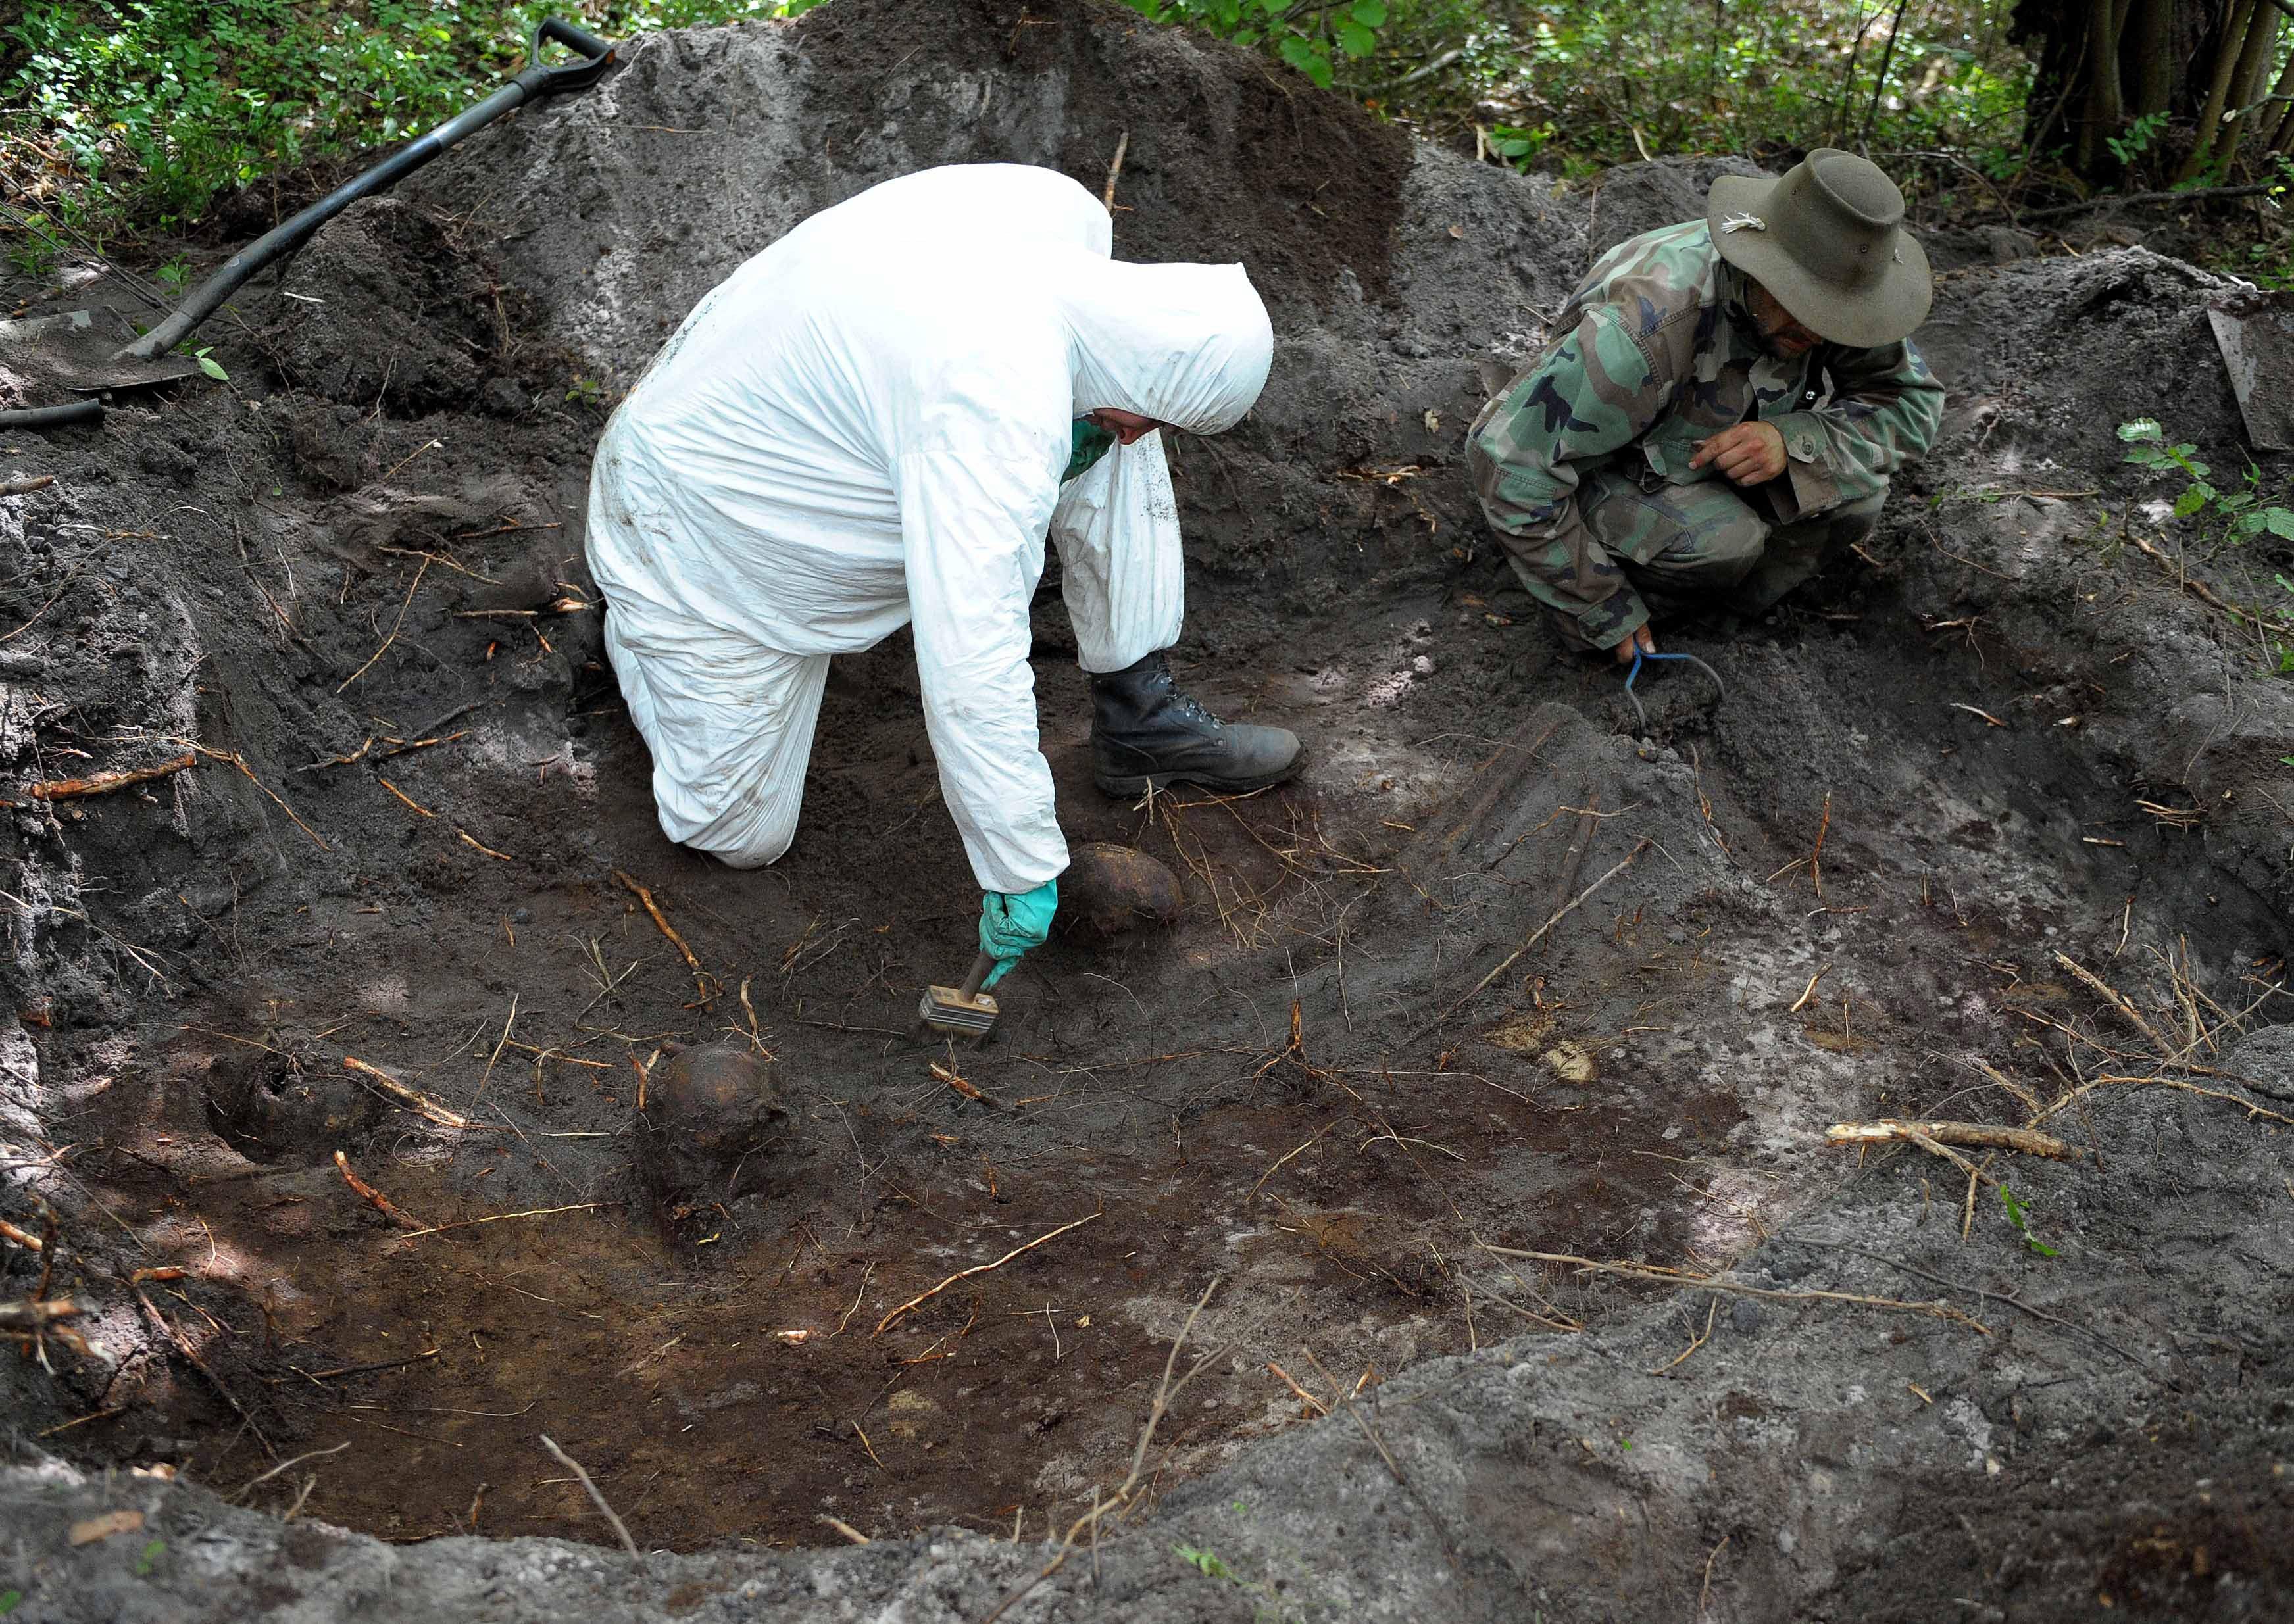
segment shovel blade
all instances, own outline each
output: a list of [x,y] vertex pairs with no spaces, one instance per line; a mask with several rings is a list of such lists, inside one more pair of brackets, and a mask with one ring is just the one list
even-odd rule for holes
[[58,387],[83,394],[150,386],[198,375],[201,369],[193,357],[172,354],[148,361],[112,359],[114,353],[137,337],[132,325],[113,308],[101,308],[0,322],[0,394],[20,395]]
[[2219,295],[2209,303],[2209,318],[2232,386],[2241,407],[2251,444],[2257,450],[2294,451],[2294,294],[2240,289]]

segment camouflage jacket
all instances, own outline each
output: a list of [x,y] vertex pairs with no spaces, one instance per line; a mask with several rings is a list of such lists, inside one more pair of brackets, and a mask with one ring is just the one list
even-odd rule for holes
[[[1538,361],[1485,407],[1468,435],[1468,462],[1481,504],[1529,591],[1560,613],[1574,616],[1590,643],[1611,647],[1648,620],[1647,605],[1586,526],[1574,499],[1584,476],[1612,466],[1647,488],[1723,478],[1715,468],[1688,466],[1697,442],[1753,417],[1774,423],[1784,437],[1788,471],[1764,486],[1781,522],[1793,522],[1884,491],[1889,474],[1929,448],[1940,420],[1943,392],[1909,342],[1863,350],[1824,343],[1800,358],[1777,358],[1763,348],[1746,304],[1747,279],[1720,257],[1703,220],[1655,231],[1623,243],[1599,261],[1554,324],[1554,338]],[[1811,391],[1828,379],[1828,398],[1803,409]]]

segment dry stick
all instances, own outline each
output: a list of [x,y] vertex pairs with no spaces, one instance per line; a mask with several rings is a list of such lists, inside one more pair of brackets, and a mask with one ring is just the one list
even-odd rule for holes
[[708,979],[696,954],[657,905],[649,889],[637,881],[622,869],[612,870],[614,879],[638,898],[659,930],[678,950],[696,978],[696,986],[703,1001],[706,1002],[716,995],[709,990]]
[[1831,794],[1827,791],[1824,800],[1821,821],[1810,861],[1813,888],[1819,901],[1823,900],[1820,865],[1821,855],[1828,832],[1831,816]]
[[1246,1205],[1255,1197],[1266,1182],[1282,1165],[1316,1143],[1342,1123],[1350,1119],[1346,1116],[1334,1120],[1314,1136],[1278,1158],[1261,1176],[1246,1198]]
[[816,1521],[826,1525],[855,1545],[865,1546],[874,1543],[871,1539],[843,1520],[825,1514],[817,1516]]
[[[34,492],[51,485],[54,479],[53,475],[41,475],[20,480],[0,483],[0,498],[18,497]],[[1110,192],[1113,181],[1110,176]]]
[[2099,977],[2058,950],[2054,955],[2059,964],[2108,1001],[2153,1044],[2160,1056],[2169,1056],[2175,1052],[2176,1045],[2167,1043],[2131,1003]]
[[2151,1085],[2166,1087],[2232,1103],[2244,1109],[2249,1120],[2257,1116],[2294,1127],[2294,1117],[2271,1110],[2238,1095],[2177,1080],[2153,1076],[2139,1076],[2108,1075],[2097,1077],[2065,1094],[2035,1121],[2054,1115],[2085,1095],[2106,1085]]
[[438,815],[435,811],[426,808],[414,801],[389,780],[378,775],[377,782],[391,794],[419,816],[426,819],[435,819]]
[[468,1130],[479,1125],[451,1111],[427,1096],[396,1081],[378,1068],[353,1056],[345,1056],[344,1068],[395,1101],[443,1127]]
[[298,1372],[315,1383],[353,1375],[366,1374],[421,1362],[437,1357],[442,1350],[435,1347],[412,1355],[391,1360],[368,1362],[315,1372]]
[[775,1057],[762,1043],[758,1020],[749,993],[752,978],[744,978],[740,985],[739,999],[749,1024],[749,1035],[760,1058],[769,1061]]
[[1323,1367],[1310,1349],[1302,1349],[1309,1361],[1339,1397],[1339,1407],[1348,1414],[1383,1460],[1398,1485],[1408,1494],[1432,1523],[1444,1546],[1445,1555],[1454,1570],[1458,1561],[1456,1545],[1445,1522],[1403,1472],[1380,1434],[1363,1415],[1354,1395],[1362,1391],[1359,1381],[1351,1395]]
[[2203,603],[2237,620],[2246,621],[2259,628],[2282,632],[2294,629],[2284,622],[2274,622],[2229,604],[2199,581],[2189,578],[2184,568],[2162,550],[2138,534],[2130,532],[2129,537],[2139,549],[2158,562],[2167,572],[2176,577],[2178,584]]
[[1992,1335],[1989,1327],[1942,1303],[1919,1303],[1822,1290],[1782,1290],[1757,1287],[1696,1272],[1636,1263],[1603,1262],[1572,1255],[1552,1254],[1485,1245],[1484,1249],[1495,1255],[1559,1263],[1657,1284],[1686,1287],[1783,1302],[1826,1301],[1915,1313],[1967,1326],[1983,1335]]
[[37,622],[65,594],[78,578],[74,576],[68,579],[61,588],[27,621],[5,634],[0,634],[0,643],[11,640]]
[[1972,1225],[1978,1190],[1985,1176],[1985,1171],[1997,1156],[1989,1156],[1981,1167],[1967,1166],[1963,1159],[1961,1163],[1969,1176],[1963,1216],[1962,1241],[1965,1245],[1972,1234]]
[[5,1221],[0,1221],[0,1237],[34,1252],[44,1252],[45,1246],[42,1239]]
[[564,1213],[622,1206],[620,1201],[598,1201],[492,1215],[413,1230],[401,1238],[411,1238],[500,1222],[550,1215]]
[[28,1335],[47,1328],[53,1321],[78,1316],[85,1311],[69,1297],[47,1300],[28,1299],[14,1303],[0,1303],[0,1334]]
[[284,812],[288,817],[323,851],[332,851],[329,844],[306,824],[280,796],[263,784],[240,753],[217,751],[188,740],[173,741],[183,743],[199,753],[232,765]]
[[153,767],[130,770],[99,773],[87,777],[45,782],[31,785],[26,792],[34,800],[51,800],[102,794],[166,776],[195,766],[197,755],[189,753]]
[[134,1295],[147,1314],[166,1332],[176,1348],[241,1418],[256,1437],[266,1454],[275,1456],[275,1450],[252,1416],[207,1365],[178,1327],[166,1318],[139,1288]]
[[274,1466],[247,1483],[231,1498],[234,1501],[262,1483],[307,1460],[332,1455],[351,1448],[350,1441],[346,1441],[329,1449],[318,1449],[296,1456]]
[[832,1336],[841,1336],[859,1307],[873,1276],[874,1263],[871,1260],[864,1269],[864,1274],[853,1301],[841,1318],[836,1330]]
[[1718,1557],[1729,1542],[1733,1535],[1724,1534],[1723,1539],[1716,1545],[1709,1555],[1704,1567],[1703,1583],[1700,1594],[1699,1620],[1709,1617],[1713,1566]]
[[1826,1141],[1832,1145],[1865,1145],[1898,1141],[1916,1142],[1924,1138],[1946,1144],[2007,1150],[2062,1161],[2078,1161],[2087,1152],[2055,1137],[2026,1128],[2004,1127],[1953,1121],[1910,1121],[1883,1119],[1867,1123],[1839,1123],[1826,1129]]
[[1088,1529],[1095,1544],[1099,1522],[1107,1513],[1127,1506],[1143,1472],[1145,1457],[1156,1428],[1178,1393],[1207,1361],[1208,1356],[1200,1359],[1186,1376],[1172,1380],[1177,1356],[1207,1303],[1221,1281],[1215,1276],[1191,1310],[1171,1347],[1146,1422],[1143,1427],[1127,1478],[1106,1500],[1101,1500],[1094,1490],[1092,1510],[1072,1524],[1051,1560],[980,1620],[980,1624],[993,1624],[1063,1566],[1079,1537]]
[[1683,1362],[1709,1341],[1717,1314],[1717,1295],[1708,1306],[1708,1319],[1702,1333],[1693,1332],[1688,1346],[1672,1360],[1656,1369],[1649,1372],[1650,1376],[1661,1376],[1665,1374]]
[[1017,1257],[1063,1234],[1090,1222],[1103,1215],[1103,1212],[1095,1212],[1055,1229],[1011,1251],[991,1263],[961,1271],[892,1310],[881,1320],[872,1335],[881,1335],[902,1316],[962,1279],[993,1271]]
[[479,841],[460,828],[456,828],[455,832],[458,839],[486,856],[507,862],[515,861],[509,855],[487,846]]
[[1114,199],[1117,183],[1127,149],[1129,131],[1126,128],[1120,132],[1118,143],[1103,191],[1102,205],[1110,215],[1115,211]]
[[1284,1383],[1295,1395],[1319,1414],[1326,1415],[1330,1413],[1330,1405],[1305,1389],[1278,1363],[1269,1360],[1265,1368]]
[[546,1434],[540,1434],[540,1440],[544,1447],[557,1460],[573,1472],[595,1506],[611,1525],[629,1555],[637,1559],[641,1555],[622,1520],[614,1512],[583,1467],[562,1449]]
[[351,1168],[344,1151],[338,1149],[334,1154],[334,1160],[344,1180],[352,1190],[391,1221],[411,1230],[423,1230],[423,1223],[390,1201],[382,1192],[359,1177]]
[[334,691],[338,695],[371,669],[395,641],[428,565],[429,559],[427,554],[420,563],[391,630],[372,655]]
[[1779,1235],[1777,1238],[1807,1246],[1829,1248],[1845,1252],[1918,1277],[1948,1288],[1976,1296],[1980,1303],[1995,1299],[2032,1318],[2066,1329],[2079,1330],[2138,1367],[2144,1363],[2140,1358],[2084,1323],[2046,1312],[2014,1296],[1953,1280],[1884,1254],[1832,1238]]
[[504,1047],[509,1043],[509,1035],[514,1025],[521,994],[515,992],[500,1039],[486,1065],[479,1084],[474,1093],[474,1102],[482,1098],[494,1068]]
[[1475,987],[1444,1012],[1444,1020],[1493,983],[1541,940],[1551,929],[1632,864],[1653,842],[1645,836],[1631,852],[1556,913],[1525,938],[1521,946],[1493,970]]

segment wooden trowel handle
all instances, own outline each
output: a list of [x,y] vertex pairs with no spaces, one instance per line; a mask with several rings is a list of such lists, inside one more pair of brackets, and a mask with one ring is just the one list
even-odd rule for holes
[[994,969],[997,962],[995,955],[983,950],[977,954],[968,975],[961,989],[962,996],[967,1003],[979,995],[982,984]]

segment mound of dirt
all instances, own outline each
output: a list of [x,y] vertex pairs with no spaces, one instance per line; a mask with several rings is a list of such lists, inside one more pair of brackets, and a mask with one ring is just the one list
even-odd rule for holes
[[[2119,458],[2118,422],[2153,415],[2226,470],[2245,456],[2201,313],[2214,280],[2141,248],[1951,271],[1924,341],[1954,392],[1944,439],[1870,539],[1769,619],[1667,629],[1724,681],[1648,681],[1644,738],[1611,670],[1555,648],[1478,524],[1461,439],[1602,246],[1696,211],[1715,164],[1636,166],[1590,191],[1420,146],[1255,58],[1085,4],[836,0],[795,22],[648,36],[589,94],[531,109],[330,228],[216,341],[233,385],[121,402],[102,426],[0,446],[0,474],[58,477],[0,506],[1,888],[0,1217],[53,1251],[0,1238],[0,1306],[64,1295],[83,1311],[0,1369],[16,1518],[0,1579],[34,1619],[633,1616],[961,1620],[1013,1618],[1594,1619],[2277,1618],[2287,1610],[2293,1228],[2284,1069],[2294,704],[2272,663],[2274,544],[2213,548]],[[663,842],[581,557],[588,451],[614,398],[705,288],[806,215],[892,175],[949,160],[1037,162],[1108,185],[1123,256],[1241,260],[1276,313],[1268,391],[1232,434],[1173,447],[1194,600],[1176,662],[1207,703],[1295,728],[1314,753],[1305,779],[1265,796],[1109,802],[1091,787],[1087,694],[1050,585],[1037,612],[1041,726],[1070,840],[1135,848],[1175,876],[1173,927],[1061,937],[1006,978],[997,1037],[976,1052],[914,1043],[915,991],[970,962],[977,895],[938,793],[905,637],[834,667],[796,847],[771,870],[735,873]],[[771,1085],[663,1227],[639,1166],[671,1044],[771,1053]],[[2051,1157],[1927,1128],[1850,1150],[1826,1127],[1883,1119],[2046,1134]],[[199,765],[92,798],[37,800],[28,785],[191,754]],[[648,1555],[621,1553],[541,1433],[574,1457]]]

